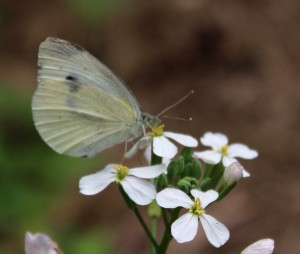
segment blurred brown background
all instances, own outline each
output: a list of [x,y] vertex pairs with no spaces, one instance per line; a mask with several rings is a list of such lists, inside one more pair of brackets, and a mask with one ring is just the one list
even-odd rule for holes
[[164,121],[168,130],[190,134],[198,138],[206,131],[217,131],[227,134],[231,142],[242,142],[259,151],[260,155],[255,161],[241,161],[251,174],[251,178],[242,181],[229,197],[222,202],[210,208],[208,212],[227,225],[232,237],[224,247],[217,249],[208,244],[201,228],[194,242],[180,245],[172,241],[169,253],[190,253],[221,254],[238,253],[249,244],[259,239],[269,237],[275,239],[275,253],[300,254],[299,158],[300,92],[299,84],[300,64],[300,2],[295,0],[208,1],[204,0],[155,0],[151,1],[117,0],[66,0],[43,1],[31,0],[21,1],[1,0],[0,5],[0,158],[1,173],[0,188],[0,253],[23,253],[23,235],[26,230],[44,232],[56,239],[64,251],[70,254],[123,253],[148,253],[149,244],[133,214],[129,212],[119,195],[116,186],[112,186],[99,195],[91,197],[82,196],[78,192],[78,181],[81,176],[101,169],[105,163],[120,160],[123,146],[108,151],[90,160],[71,158],[57,155],[43,143],[35,130],[31,119],[30,98],[36,86],[37,54],[39,45],[47,36],[54,36],[78,43],[106,64],[128,84],[146,112],[156,114],[191,90],[195,89],[195,95],[167,114],[171,116],[194,118],[192,123],[173,120]]

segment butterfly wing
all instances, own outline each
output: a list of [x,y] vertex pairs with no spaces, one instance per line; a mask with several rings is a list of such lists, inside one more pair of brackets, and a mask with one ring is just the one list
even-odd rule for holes
[[86,51],[78,46],[62,40],[54,38],[49,38],[40,45],[38,66],[40,67],[38,74],[38,87],[34,94],[32,103],[33,117],[36,127],[41,136],[47,144],[59,153],[65,154],[78,157],[91,157],[101,151],[124,141],[132,139],[141,135],[142,131],[141,112],[135,98],[126,86],[104,65]]

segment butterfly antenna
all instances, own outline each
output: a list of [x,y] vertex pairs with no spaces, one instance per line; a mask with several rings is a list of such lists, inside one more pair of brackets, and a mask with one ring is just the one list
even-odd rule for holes
[[175,103],[169,106],[156,116],[157,117],[159,117],[166,112],[179,104],[185,100],[191,95],[194,93],[194,90],[192,90],[182,98]]
[[187,121],[192,121],[192,117],[184,118],[179,117],[175,117],[163,115],[163,116],[160,117],[165,118],[166,118],[178,120]]

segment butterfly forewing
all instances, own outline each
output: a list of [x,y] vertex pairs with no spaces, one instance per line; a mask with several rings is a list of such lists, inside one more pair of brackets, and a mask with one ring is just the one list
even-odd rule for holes
[[141,113],[138,104],[132,94],[114,74],[86,51],[65,41],[57,39],[51,38],[41,44],[39,54],[39,60],[38,87],[33,97],[32,105],[34,122],[42,138],[57,152],[74,156],[85,156],[90,157],[101,151],[114,145],[139,136],[142,134],[142,128]]

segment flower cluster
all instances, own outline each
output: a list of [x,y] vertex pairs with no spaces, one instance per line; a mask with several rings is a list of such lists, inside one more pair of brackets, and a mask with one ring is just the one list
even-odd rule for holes
[[[151,166],[131,168],[117,164],[109,164],[102,170],[94,174],[82,177],[79,184],[80,192],[85,195],[93,195],[99,193],[107,187],[110,183],[115,182],[119,185],[127,200],[133,201],[137,205],[150,205],[154,199],[164,215],[166,227],[170,227],[171,234],[179,244],[193,240],[197,234],[199,221],[209,242],[216,247],[220,247],[228,241],[230,234],[225,225],[206,213],[206,208],[211,204],[224,198],[236,185],[241,178],[250,175],[235,158],[252,159],[258,156],[257,152],[242,144],[236,143],[229,146],[228,139],[224,134],[207,132],[200,139],[202,145],[211,147],[211,150],[193,152],[192,148],[198,147],[198,140],[188,135],[163,131],[164,126],[158,126],[141,138],[124,156],[128,159],[135,155],[139,149],[145,149],[145,155],[148,161],[154,156],[159,159]],[[173,140],[184,146],[180,156],[174,159],[179,150],[169,139]],[[179,212],[182,208],[187,209],[186,213],[180,216]],[[150,237],[154,246],[160,248],[163,244],[159,245]],[[150,217],[156,215],[161,213],[149,213]],[[165,213],[164,209],[169,211],[170,217]]]

